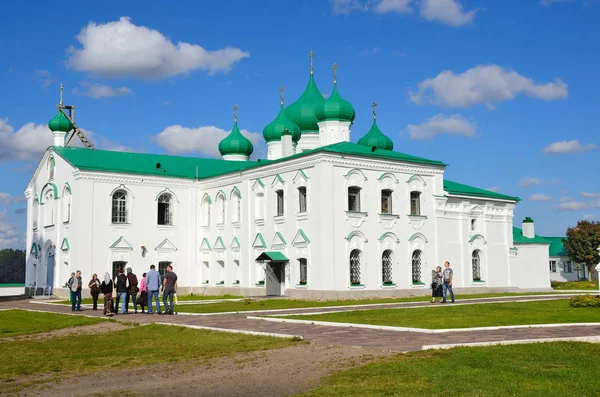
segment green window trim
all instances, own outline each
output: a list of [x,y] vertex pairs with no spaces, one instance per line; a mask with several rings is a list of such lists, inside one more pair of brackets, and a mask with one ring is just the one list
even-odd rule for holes
[[299,286],[305,286],[308,284],[305,282],[300,282],[296,285]]
[[393,282],[385,282],[381,284],[384,286],[395,286],[397,285]]
[[473,279],[472,282],[479,283],[484,283],[487,281],[483,280],[477,280]]
[[206,280],[202,283],[205,284],[209,284],[209,280]]
[[230,199],[232,199],[234,192],[238,192],[236,193],[238,194],[240,199],[242,198],[242,194],[240,190],[237,186],[234,186],[232,190],[230,195]]
[[213,204],[213,202],[209,194],[207,193],[205,193],[202,199],[203,202],[204,200],[204,198],[208,198],[208,200],[209,204]]
[[265,283],[265,281],[263,280],[259,281],[254,285],[264,285]]
[[239,285],[241,283],[239,282],[241,281],[237,280],[231,284],[235,285]]
[[223,285],[226,283],[223,281],[219,281],[221,282],[216,283],[216,285]]
[[423,282],[418,282],[412,281],[412,285],[425,285],[425,283]]
[[350,286],[353,287],[357,287],[364,286],[364,284],[360,283],[350,283]]
[[224,190],[219,190],[215,196],[215,198],[218,198],[219,195],[222,195],[223,196],[223,200],[226,201],[227,199],[226,194],[222,191]]

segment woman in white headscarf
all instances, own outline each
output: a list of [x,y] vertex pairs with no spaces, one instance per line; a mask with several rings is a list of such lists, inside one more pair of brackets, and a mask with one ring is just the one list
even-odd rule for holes
[[113,282],[111,279],[110,275],[107,271],[104,276],[104,279],[100,287],[101,292],[104,294],[104,312],[103,310],[104,315],[111,316],[113,315],[113,306],[112,308],[113,303],[112,299],[113,287]]

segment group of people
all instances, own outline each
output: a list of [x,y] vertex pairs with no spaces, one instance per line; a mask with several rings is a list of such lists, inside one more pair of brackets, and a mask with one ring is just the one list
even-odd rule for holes
[[[120,314],[128,314],[129,303],[133,301],[134,313],[138,314],[138,305],[141,305],[141,313],[153,314],[153,297],[156,305],[156,313],[162,314],[159,296],[159,289],[163,292],[163,304],[165,308],[164,314],[174,314],[174,300],[177,287],[177,276],[173,271],[173,267],[169,264],[163,277],[152,264],[149,271],[143,274],[140,282],[130,267],[126,268],[126,274],[123,268],[119,268],[116,276],[113,281],[109,273],[105,273],[103,281],[99,280],[97,274],[94,274],[88,285],[93,302],[93,310],[97,310],[97,301],[101,292],[104,298],[104,315],[109,316],[119,313],[119,303],[120,305]],[[72,273],[67,283],[70,290],[72,307],[72,311],[81,311],[81,297],[82,283],[81,272]],[[146,305],[148,309],[146,313],[145,309]]]
[[444,270],[438,265],[432,272],[432,282],[431,280],[432,298],[431,303],[435,303],[437,298],[441,298],[439,302],[442,303],[447,303],[447,293],[449,292],[452,304],[455,300],[454,295],[452,287],[453,281],[453,271],[450,267],[450,264],[447,260],[444,264]]

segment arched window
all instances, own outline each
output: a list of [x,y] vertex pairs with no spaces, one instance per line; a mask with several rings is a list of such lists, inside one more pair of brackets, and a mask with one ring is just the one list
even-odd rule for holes
[[158,225],[172,225],[173,221],[172,206],[173,206],[171,194],[163,193],[158,198]]
[[299,285],[306,285],[307,283],[307,260],[304,258],[300,258],[299,260],[298,258],[299,266]]
[[381,214],[393,214],[392,207],[392,192],[394,192],[390,189],[385,189],[381,191]]
[[421,260],[422,254],[421,250],[414,250],[412,256],[412,282],[415,283],[421,283]]
[[127,198],[127,192],[123,190],[118,190],[112,194],[112,223],[128,223]]
[[278,190],[274,193],[276,193],[277,206],[276,211],[277,209],[276,215],[279,216],[283,216],[284,214],[284,194],[283,190]]
[[240,222],[241,220],[241,198],[238,192],[236,191],[235,191],[232,196],[232,211],[233,213],[232,222]]
[[63,222],[66,223],[70,222],[71,212],[71,193],[69,189],[65,188],[63,191],[62,204]]
[[209,197],[205,195],[203,199],[201,204],[202,214],[202,225],[205,227],[210,227],[211,221],[211,206],[210,199]]
[[217,224],[223,224],[225,221],[225,200],[224,195],[221,193],[217,195],[216,200],[216,204],[217,220],[216,218]]
[[393,284],[392,269],[392,250],[385,250],[382,255],[382,284]]
[[53,190],[49,189],[45,194],[43,204],[43,214],[44,226],[51,226],[55,224],[55,200]]
[[356,186],[352,186],[348,188],[348,211],[353,212],[360,212],[361,210],[360,194],[361,188]]
[[303,213],[307,211],[307,191],[306,187],[302,186],[298,188],[299,206],[299,213]]
[[420,197],[421,193],[416,191],[414,191],[410,193],[410,215],[421,215],[420,206]]
[[350,254],[350,281],[351,285],[360,285],[361,281],[361,265],[360,261],[361,257],[361,251],[357,249],[353,249]]
[[473,280],[476,281],[480,281],[481,279],[481,266],[480,251],[475,249],[472,253],[472,272]]
[[55,175],[55,160],[51,155],[48,160],[48,177],[50,180],[54,179]]

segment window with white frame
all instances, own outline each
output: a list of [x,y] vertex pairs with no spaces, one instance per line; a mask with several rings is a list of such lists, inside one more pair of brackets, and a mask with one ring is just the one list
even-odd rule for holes
[[169,261],[162,261],[158,263],[158,272],[160,273],[161,277],[163,277],[165,276],[167,267],[171,265],[173,263]]
[[158,206],[157,221],[158,225],[173,225],[173,203],[172,196],[167,193],[162,193],[158,198]]
[[420,204],[420,197],[421,193],[416,191],[414,191],[410,193],[410,215],[421,215]]
[[393,191],[390,189],[383,189],[381,192],[381,214],[393,214],[392,205],[392,195]]
[[472,253],[472,277],[473,281],[481,281],[481,262],[480,251],[475,249]]
[[118,190],[112,194],[112,214],[111,218],[113,224],[124,223],[128,223],[127,198],[127,192],[123,190]]
[[360,197],[361,187],[352,186],[348,188],[348,211],[353,212],[360,212],[361,210],[361,206]]
[[557,268],[556,265],[557,261],[556,260],[552,260],[548,262],[550,263],[549,264],[550,272],[555,273],[557,272]]
[[204,196],[201,206],[202,212],[202,225],[205,227],[210,227],[211,221],[211,206],[210,199],[208,196]]
[[349,260],[350,270],[350,285],[360,285],[361,281],[361,252],[358,248],[351,251]]
[[567,273],[571,273],[573,272],[572,267],[572,262],[570,261],[564,261],[563,264],[564,272]]
[[299,206],[299,213],[303,213],[307,211],[307,191],[306,187],[302,186],[298,188]]
[[55,225],[55,203],[53,191],[54,190],[50,189],[46,193],[44,198],[43,207],[43,213],[44,225],[45,227]]
[[62,203],[63,222],[66,223],[70,222],[71,210],[71,192],[67,189],[65,188],[63,192]]
[[388,285],[393,283],[392,270],[392,263],[393,265],[392,256],[392,250],[385,250],[382,255],[382,283]]
[[298,258],[299,266],[299,284],[302,285],[306,285],[307,283],[307,260],[304,258],[300,258],[299,260]]
[[235,191],[232,196],[232,207],[233,213],[232,222],[240,222],[241,220],[241,198],[238,192],[236,191]]
[[475,232],[477,229],[477,220],[475,219],[471,219],[471,232]]
[[225,221],[225,199],[223,194],[222,193],[217,195],[216,202],[217,220],[217,224],[223,224]]
[[278,216],[283,216],[284,214],[284,194],[283,190],[278,190],[274,193],[276,193],[276,199],[277,203],[276,214]]
[[48,160],[48,176],[50,180],[53,180],[55,176],[55,160],[51,155]]
[[421,283],[421,269],[422,251],[420,250],[415,250],[412,254],[412,282],[415,283]]

